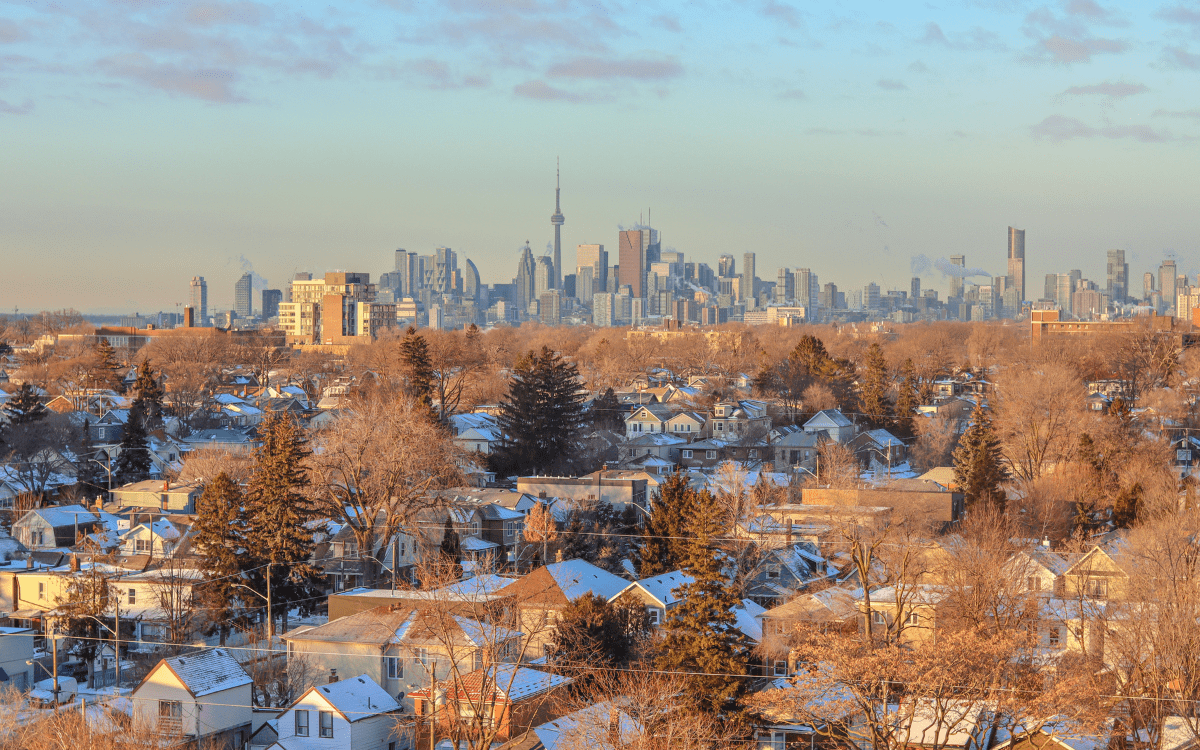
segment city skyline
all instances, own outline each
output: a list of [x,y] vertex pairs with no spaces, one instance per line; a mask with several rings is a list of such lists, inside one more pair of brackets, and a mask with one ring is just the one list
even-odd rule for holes
[[[84,2],[54,11],[8,5],[0,13],[0,49],[8,62],[0,90],[0,136],[6,144],[0,195],[8,209],[0,233],[12,283],[0,297],[0,310],[72,307],[95,312],[170,308],[187,301],[188,278],[202,274],[213,288],[212,309],[230,307],[233,282],[249,269],[275,288],[299,269],[388,268],[378,260],[398,246],[426,250],[448,245],[474,258],[485,284],[506,280],[526,238],[538,254],[554,237],[546,218],[555,158],[562,157],[564,199],[571,215],[560,244],[615,244],[614,231],[649,205],[669,244],[694,258],[757,252],[759,267],[805,266],[850,288],[873,282],[904,289],[912,257],[968,255],[996,275],[1005,273],[1003,227],[1029,230],[1027,280],[1079,265],[1090,278],[1105,278],[1104,252],[1122,248],[1135,277],[1172,256],[1189,276],[1199,271],[1196,169],[1200,117],[1194,94],[1200,61],[1192,16],[1167,7],[1085,2],[932,8],[856,6],[809,10],[777,2],[675,16],[664,8],[554,5],[324,8],[251,3],[121,6]],[[38,284],[43,260],[58,260],[58,284]],[[615,123],[636,119],[637,137]]]

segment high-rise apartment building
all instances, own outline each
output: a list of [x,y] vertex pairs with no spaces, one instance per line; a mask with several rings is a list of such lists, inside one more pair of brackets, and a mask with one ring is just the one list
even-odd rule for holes
[[743,254],[743,281],[741,289],[742,296],[739,301],[754,300],[756,297],[756,255],[752,252],[748,252]]
[[787,268],[779,268],[777,274],[777,278],[775,290],[775,301],[778,303],[784,303],[795,298],[795,275]]
[[616,295],[610,293],[604,292],[595,294],[592,299],[593,323],[596,327],[610,327],[614,325],[614,304]]
[[[964,281],[963,276],[951,274],[949,282],[949,296],[952,298],[961,298],[963,295]],[[965,268],[965,255],[952,255],[949,259],[951,265]]]
[[252,274],[246,273],[235,283],[234,298],[234,310],[239,318],[249,318],[253,316],[252,303]]
[[1011,286],[1017,290],[1019,298],[1022,302],[1026,299],[1025,272],[1025,231],[1008,226],[1008,275],[1011,280]]
[[921,279],[918,277],[912,277],[910,284],[910,299],[915,300],[921,296]]
[[554,238],[552,263],[553,267],[551,283],[551,289],[561,289],[562,264],[561,249],[561,228],[565,220],[560,208],[560,173],[556,168],[556,203],[555,212],[550,219],[554,229]]
[[207,326],[208,317],[207,302],[207,285],[204,277],[198,276],[194,276],[191,281],[190,288],[190,305],[193,309],[197,319],[196,325],[202,327]]
[[644,233],[649,230],[624,230],[619,233],[619,252],[618,259],[619,275],[618,286],[630,286],[632,298],[641,298],[645,296],[645,274],[647,270]]
[[1177,287],[1177,272],[1175,260],[1165,260],[1161,265],[1159,271],[1159,289],[1164,307],[1163,314],[1172,314],[1176,303]]
[[277,317],[279,312],[279,306],[282,301],[282,291],[277,289],[262,289],[262,317],[264,320]]
[[554,289],[542,293],[539,297],[539,308],[540,320],[542,324],[547,325],[556,326],[561,324],[561,298],[558,290]]
[[721,254],[718,259],[718,276],[725,278],[732,277],[735,273],[735,269],[734,256],[727,254]]
[[863,298],[863,304],[865,309],[870,310],[875,310],[880,308],[880,288],[877,283],[871,282],[864,287]]
[[[590,300],[593,294],[606,291],[607,287],[608,265],[608,254],[603,245],[597,244],[579,244],[577,248],[576,270],[577,282],[576,296],[582,300]],[[580,283],[585,274],[586,269],[590,286]]]
[[1107,283],[1106,287],[1110,300],[1117,305],[1125,302],[1128,296],[1129,289],[1128,282],[1128,265],[1125,258],[1125,253],[1123,249],[1107,250],[1107,264],[1106,271]]
[[1143,279],[1143,300],[1149,301],[1156,289],[1155,284],[1155,278],[1153,272],[1145,272]]

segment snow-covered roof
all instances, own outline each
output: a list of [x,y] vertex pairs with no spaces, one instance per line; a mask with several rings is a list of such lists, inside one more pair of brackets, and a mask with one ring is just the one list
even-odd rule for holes
[[199,697],[249,684],[253,681],[239,663],[225,649],[210,649],[164,660],[165,664],[174,672],[194,696]]
[[901,447],[904,443],[885,429],[874,429],[866,431],[867,435],[883,448],[892,447]]
[[[505,664],[495,668],[494,681],[497,688],[507,696],[510,701],[516,701],[542,693],[571,681],[569,678],[525,667]],[[481,683],[483,675],[481,670],[466,676],[463,681],[469,688],[471,675],[478,675]]]
[[213,396],[213,399],[216,403],[224,405],[237,404],[241,404],[245,403],[242,399],[232,394],[226,393],[218,393]]
[[495,429],[498,425],[497,419],[492,415],[485,413],[468,413],[464,414],[456,414],[449,417],[449,421],[459,436],[468,429],[482,430]]
[[838,427],[849,427],[853,424],[840,410],[834,409],[827,409],[818,412],[804,424],[806,428],[810,425],[818,425],[831,424]]
[[66,506],[56,506],[33,509],[31,513],[41,518],[53,527],[61,527],[72,526],[77,523],[88,523],[100,520],[93,512],[80,505],[68,505]]
[[618,595],[628,587],[628,581],[581,559],[573,559],[566,561],[547,565],[546,569],[569,601],[573,601],[589,592],[608,600]]
[[523,634],[519,631],[513,630],[497,624],[486,624],[470,618],[453,615],[453,619],[469,642],[473,645],[482,648],[486,648],[494,644],[499,644],[512,639],[518,638]]
[[681,571],[677,570],[657,576],[640,580],[636,583],[667,607],[681,600],[672,593],[675,589],[683,585],[694,583],[694,577],[686,575]]
[[[642,729],[638,722],[608,701],[597,703],[538,726],[532,730],[546,750],[554,750],[586,747],[601,750],[614,750],[618,747],[625,747],[633,744],[641,734]],[[618,744],[614,746],[611,725],[614,710],[618,712]]]
[[397,711],[401,708],[394,698],[364,673],[358,676],[321,686],[311,688],[310,692],[316,692],[342,714],[351,723],[385,713]]
[[497,548],[498,544],[473,537],[467,537],[461,540],[461,548],[465,551],[485,551]]
[[765,608],[748,599],[742,599],[740,604],[734,607],[732,611],[736,620],[736,628],[753,641],[758,642],[762,640],[762,630],[761,615],[765,612]]

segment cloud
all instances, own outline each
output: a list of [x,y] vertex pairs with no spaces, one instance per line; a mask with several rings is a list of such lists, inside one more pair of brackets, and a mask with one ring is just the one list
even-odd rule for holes
[[515,85],[513,90],[514,94],[520,97],[546,101],[570,101],[574,102],[585,101],[583,97],[559,88],[554,87],[541,80],[534,80]]
[[1070,16],[1082,16],[1094,21],[1111,24],[1123,24],[1110,11],[1102,7],[1092,0],[1071,0],[1066,4],[1065,11]]
[[901,81],[893,79],[880,79],[876,82],[878,87],[885,90],[907,90],[908,86]]
[[925,33],[918,42],[925,44],[938,44],[946,46],[950,46],[950,42],[938,24],[934,22],[929,22],[926,26]]
[[782,92],[778,95],[778,98],[787,100],[798,101],[806,99],[807,95],[802,89],[789,89]]
[[682,32],[682,27],[679,21],[676,17],[669,15],[664,14],[653,17],[652,24],[659,28],[676,33]]
[[1169,47],[1164,50],[1164,62],[1171,67],[1192,70],[1200,70],[1200,55],[1194,54],[1181,47]]
[[1143,84],[1117,83],[1106,83],[1070,87],[1061,94],[1066,95],[1098,95],[1113,98],[1123,98],[1147,92],[1150,88]]
[[1027,14],[1022,27],[1023,33],[1035,42],[1023,59],[1030,62],[1049,62],[1066,65],[1089,61],[1098,54],[1114,54],[1126,51],[1130,45],[1125,40],[1099,37],[1092,33],[1089,26],[1095,23],[1112,26],[1121,26],[1125,23],[1091,0],[1072,0],[1066,4],[1066,16],[1060,17],[1044,6]]
[[0,44],[5,44],[14,43],[27,40],[29,37],[27,30],[15,22],[8,19],[0,18]]
[[1146,143],[1157,143],[1177,139],[1167,131],[1157,131],[1145,125],[1109,126],[1094,128],[1075,118],[1052,114],[1039,123],[1031,127],[1031,133],[1035,138],[1058,142],[1080,138],[1091,138],[1100,137],[1112,139],[1131,139]]
[[1200,109],[1177,111],[1171,111],[1162,109],[1158,109],[1152,115],[1156,117],[1165,117],[1189,119],[1200,120]]
[[976,51],[982,50],[1000,51],[1005,48],[999,37],[993,32],[978,26],[952,40],[936,22],[928,22],[925,28],[924,34],[917,40],[919,44],[944,47],[948,49]]
[[408,61],[401,69],[429,89],[444,90],[485,87],[490,84],[490,78],[485,75],[473,75],[459,76],[454,74],[449,65],[444,62],[431,58],[424,58]]
[[1179,5],[1161,10],[1155,14],[1160,18],[1177,24],[1198,27],[1200,27],[1200,9],[1191,8]]
[[1112,39],[1091,38],[1077,39],[1069,38],[1058,35],[1054,35],[1041,41],[1040,46],[1050,57],[1054,62],[1062,64],[1070,64],[1078,62],[1090,62],[1092,57],[1097,54],[1108,53],[1118,53],[1126,51],[1129,45],[1124,41]]
[[229,69],[184,67],[156,62],[144,54],[135,53],[112,56],[98,61],[98,67],[109,74],[157,90],[217,103],[238,103],[248,101],[233,91],[233,85],[238,79],[237,73]]
[[793,6],[773,0],[768,0],[763,5],[761,9],[761,14],[766,18],[777,21],[791,28],[798,29],[803,26],[802,20],[799,12]]
[[683,70],[679,63],[673,60],[629,59],[624,60],[595,57],[581,57],[551,66],[546,73],[551,77],[601,79],[625,78],[640,80],[661,80],[676,77],[682,74]]
[[916,60],[908,66],[908,71],[915,73],[922,74],[930,72],[930,69],[920,60]]
[[264,7],[254,2],[197,2],[186,6],[183,10],[183,16],[188,23],[199,26],[240,25],[256,25],[263,21],[268,15]]
[[27,101],[21,105],[10,104],[4,100],[0,99],[0,115],[23,115],[31,113],[33,109],[33,105],[32,101]]

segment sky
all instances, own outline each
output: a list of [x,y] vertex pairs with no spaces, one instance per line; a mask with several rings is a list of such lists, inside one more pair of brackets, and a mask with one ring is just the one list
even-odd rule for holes
[[884,289],[907,289],[914,269],[944,297],[948,281],[924,262],[963,253],[969,266],[1004,274],[1008,225],[1026,229],[1027,297],[1040,297],[1044,274],[1077,268],[1104,287],[1106,249],[1126,250],[1132,291],[1168,256],[1194,278],[1200,258],[1200,1],[1130,2],[787,3],[780,0],[676,3],[544,0],[369,0],[339,4],[161,0],[0,0],[0,312],[67,308],[96,313],[173,311],[186,302],[191,276],[207,277],[210,310],[230,308],[236,278],[252,269],[259,284],[281,289],[296,271],[390,271],[396,247],[427,254],[444,245],[475,261],[486,284],[511,281],[525,240],[539,253],[552,238],[556,159],[561,163],[564,264],[572,272],[576,243],[602,243],[615,255],[619,227],[649,219],[668,247],[715,268],[718,254],[756,252],[759,278],[773,279],[777,267],[806,267],[846,291],[874,281]]

